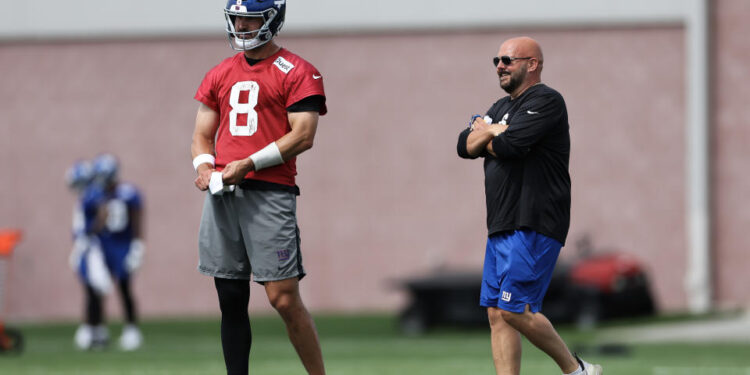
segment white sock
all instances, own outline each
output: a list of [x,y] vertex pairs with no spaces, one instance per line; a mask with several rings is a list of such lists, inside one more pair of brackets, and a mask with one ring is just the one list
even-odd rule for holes
[[568,374],[563,374],[566,375],[582,375],[583,373],[583,368],[579,365],[578,369],[573,372]]

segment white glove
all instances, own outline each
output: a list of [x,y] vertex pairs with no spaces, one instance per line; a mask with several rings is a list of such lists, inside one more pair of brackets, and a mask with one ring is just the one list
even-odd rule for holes
[[134,239],[131,243],[129,251],[125,258],[125,265],[128,272],[131,273],[135,272],[142,264],[144,256],[145,251],[145,247],[142,240],[138,239]]
[[72,250],[69,256],[69,264],[72,270],[77,272],[79,268],[82,258],[85,252],[89,245],[89,241],[87,237],[83,235],[78,235],[75,239],[73,245]]
[[87,284],[91,286],[99,295],[108,295],[112,288],[111,275],[106,265],[106,262],[102,250],[97,241],[92,241],[89,246],[85,254],[85,259],[88,271]]

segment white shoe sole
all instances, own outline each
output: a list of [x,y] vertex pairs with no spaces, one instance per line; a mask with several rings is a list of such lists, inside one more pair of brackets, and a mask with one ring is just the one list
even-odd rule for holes
[[602,366],[601,366],[597,364],[593,364],[592,363],[591,368],[587,369],[587,375],[602,375],[603,373]]

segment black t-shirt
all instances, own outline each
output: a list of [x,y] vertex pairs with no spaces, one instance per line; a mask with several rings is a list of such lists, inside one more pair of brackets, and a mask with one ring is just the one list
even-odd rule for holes
[[[568,169],[569,165],[570,143],[568,118],[564,99],[557,91],[543,84],[536,84],[512,101],[508,95],[494,103],[485,115],[492,117],[494,123],[508,124],[509,128],[491,141],[496,157],[484,152],[485,187],[487,214],[487,224],[489,236],[500,232],[522,229],[530,229],[565,243],[570,224],[571,184]],[[466,141],[470,132],[468,128],[459,134],[457,149],[460,157],[474,159],[467,152]]]

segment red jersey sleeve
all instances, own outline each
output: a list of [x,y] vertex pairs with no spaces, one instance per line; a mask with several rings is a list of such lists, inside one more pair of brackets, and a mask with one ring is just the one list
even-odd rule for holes
[[[287,88],[288,96],[284,107],[288,107],[297,102],[307,97],[317,95],[325,97],[323,82],[323,77],[315,67],[303,60],[298,69],[292,70],[290,78],[287,83]],[[319,115],[324,115],[328,112],[325,103],[319,111]]]
[[217,68],[215,67],[206,74],[197,91],[194,97],[195,99],[217,112],[219,112],[219,108],[218,99],[216,93],[216,75]]

